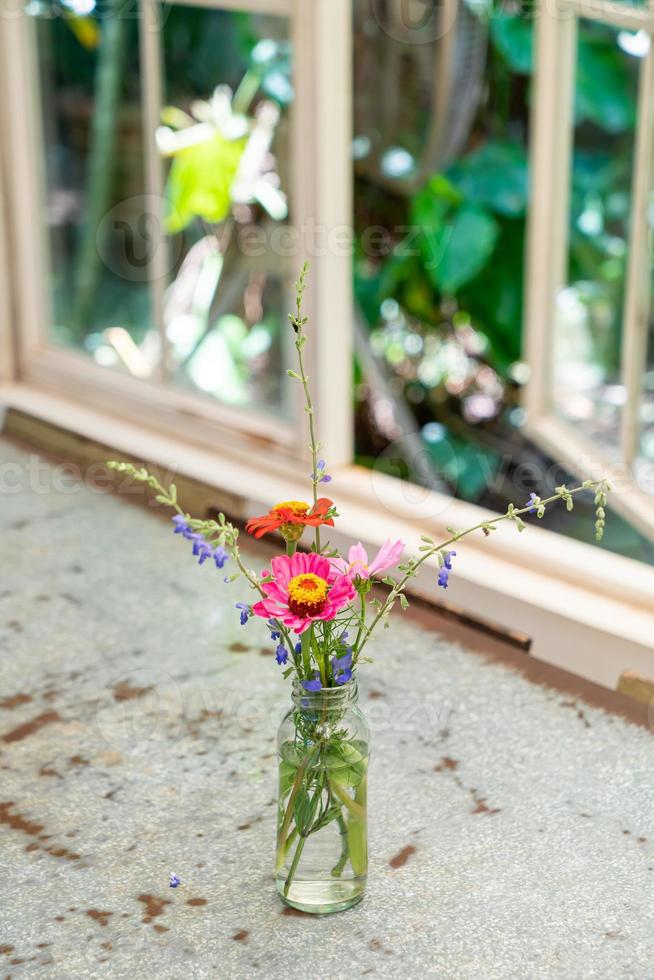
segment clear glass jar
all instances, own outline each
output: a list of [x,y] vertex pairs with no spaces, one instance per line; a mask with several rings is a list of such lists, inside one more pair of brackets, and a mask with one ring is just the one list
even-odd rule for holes
[[305,691],[296,680],[293,686],[293,707],[283,719],[278,732],[279,780],[276,880],[278,892],[285,904],[306,912],[320,914],[344,910],[359,902],[364,895],[367,873],[367,772],[369,757],[370,731],[362,713],[357,706],[358,692],[355,679],[340,687],[324,688],[315,692]]

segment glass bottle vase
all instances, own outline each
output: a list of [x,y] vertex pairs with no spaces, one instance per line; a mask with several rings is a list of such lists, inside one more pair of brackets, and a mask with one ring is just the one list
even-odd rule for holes
[[370,732],[364,717],[357,705],[358,691],[355,679],[339,687],[306,692],[296,680],[293,687],[293,706],[283,719],[278,732],[279,784],[276,875],[278,893],[286,904],[305,912],[321,914],[345,910],[360,901],[364,893],[367,874],[367,772],[369,757]]

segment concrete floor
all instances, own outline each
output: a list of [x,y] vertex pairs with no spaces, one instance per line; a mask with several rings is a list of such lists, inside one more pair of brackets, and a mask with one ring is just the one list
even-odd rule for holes
[[[5,442],[0,442],[0,836],[2,843],[2,900],[0,904],[0,977],[109,978],[266,977],[312,980],[363,976],[427,978],[638,978],[654,978],[654,739],[651,732],[543,687],[404,621],[377,642],[374,665],[361,672],[362,703],[374,732],[370,801],[371,871],[367,900],[349,913],[318,919],[286,913],[275,896],[272,878],[275,800],[275,730],[289,697],[260,623],[241,628],[233,604],[245,596],[212,566],[196,567],[186,544],[147,512],[82,486]],[[177,891],[167,887],[171,870],[183,880]]]

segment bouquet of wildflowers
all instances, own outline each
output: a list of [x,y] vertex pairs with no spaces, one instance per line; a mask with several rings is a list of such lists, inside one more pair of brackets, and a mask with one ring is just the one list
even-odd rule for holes
[[[560,500],[572,511],[575,494],[592,490],[595,495],[597,540],[602,537],[608,488],[606,481],[588,481],[572,489],[562,485],[545,500],[533,493],[523,506],[510,505],[507,512],[462,531],[449,529],[449,537],[441,543],[422,535],[416,554],[406,558],[404,542],[388,540],[372,558],[360,542],[343,555],[330,545],[328,531],[338,514],[332,499],[320,495],[321,487],[332,482],[315,433],[314,410],[302,354],[307,340],[303,300],[307,270],[306,264],[296,285],[296,310],[289,318],[295,335],[298,369],[287,373],[303,387],[308,418],[312,501],[291,500],[277,503],[265,515],[248,520],[245,530],[256,538],[275,531],[282,538],[286,551],[270,560],[270,568],[258,573],[245,565],[239,544],[239,530],[221,514],[214,520],[196,520],[180,508],[174,484],[166,488],[145,469],[114,461],[108,465],[153,488],[157,501],[174,509],[174,532],[189,542],[200,565],[208,561],[221,570],[229,560],[235,568],[223,581],[244,580],[255,596],[235,603],[243,626],[252,618],[263,619],[275,648],[275,659],[285,677],[293,678],[293,705],[280,728],[280,766],[277,865],[278,889],[284,901],[306,911],[323,912],[348,908],[362,897],[367,867],[366,820],[366,783],[370,733],[356,704],[356,675],[360,664],[372,662],[365,652],[370,637],[380,624],[388,628],[390,612],[398,601],[403,610],[408,607],[407,587],[428,560],[438,563],[434,574],[436,586],[447,589],[458,542],[474,532],[489,536],[502,521],[510,521],[522,532],[530,515],[542,518],[548,505]],[[387,588],[385,593],[372,594],[375,582]]]

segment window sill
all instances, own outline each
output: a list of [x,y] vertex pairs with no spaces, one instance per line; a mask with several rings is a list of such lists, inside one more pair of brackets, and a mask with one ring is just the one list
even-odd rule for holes
[[[614,689],[624,669],[654,677],[654,606],[654,570],[631,560],[611,555],[536,527],[521,536],[508,526],[489,538],[472,538],[463,544],[447,600],[492,623],[503,624],[509,632],[519,631],[532,638],[531,653],[537,658]],[[159,465],[216,491],[208,499],[240,519],[266,510],[274,501],[307,494],[305,466],[292,467],[287,460],[237,459],[222,447],[217,453],[106,415],[61,397],[19,384],[0,386],[0,406],[74,434],[65,453],[89,464],[116,453]],[[351,465],[332,473],[341,516],[331,540],[342,546],[359,539],[372,551],[387,538],[402,538],[410,549],[418,546],[420,534],[447,537],[446,525],[464,527],[490,516],[480,508]],[[34,425],[29,436],[18,415],[11,414],[9,432],[47,451],[52,435]],[[444,594],[435,588],[435,567],[412,582],[412,592],[432,602],[442,599]]]

